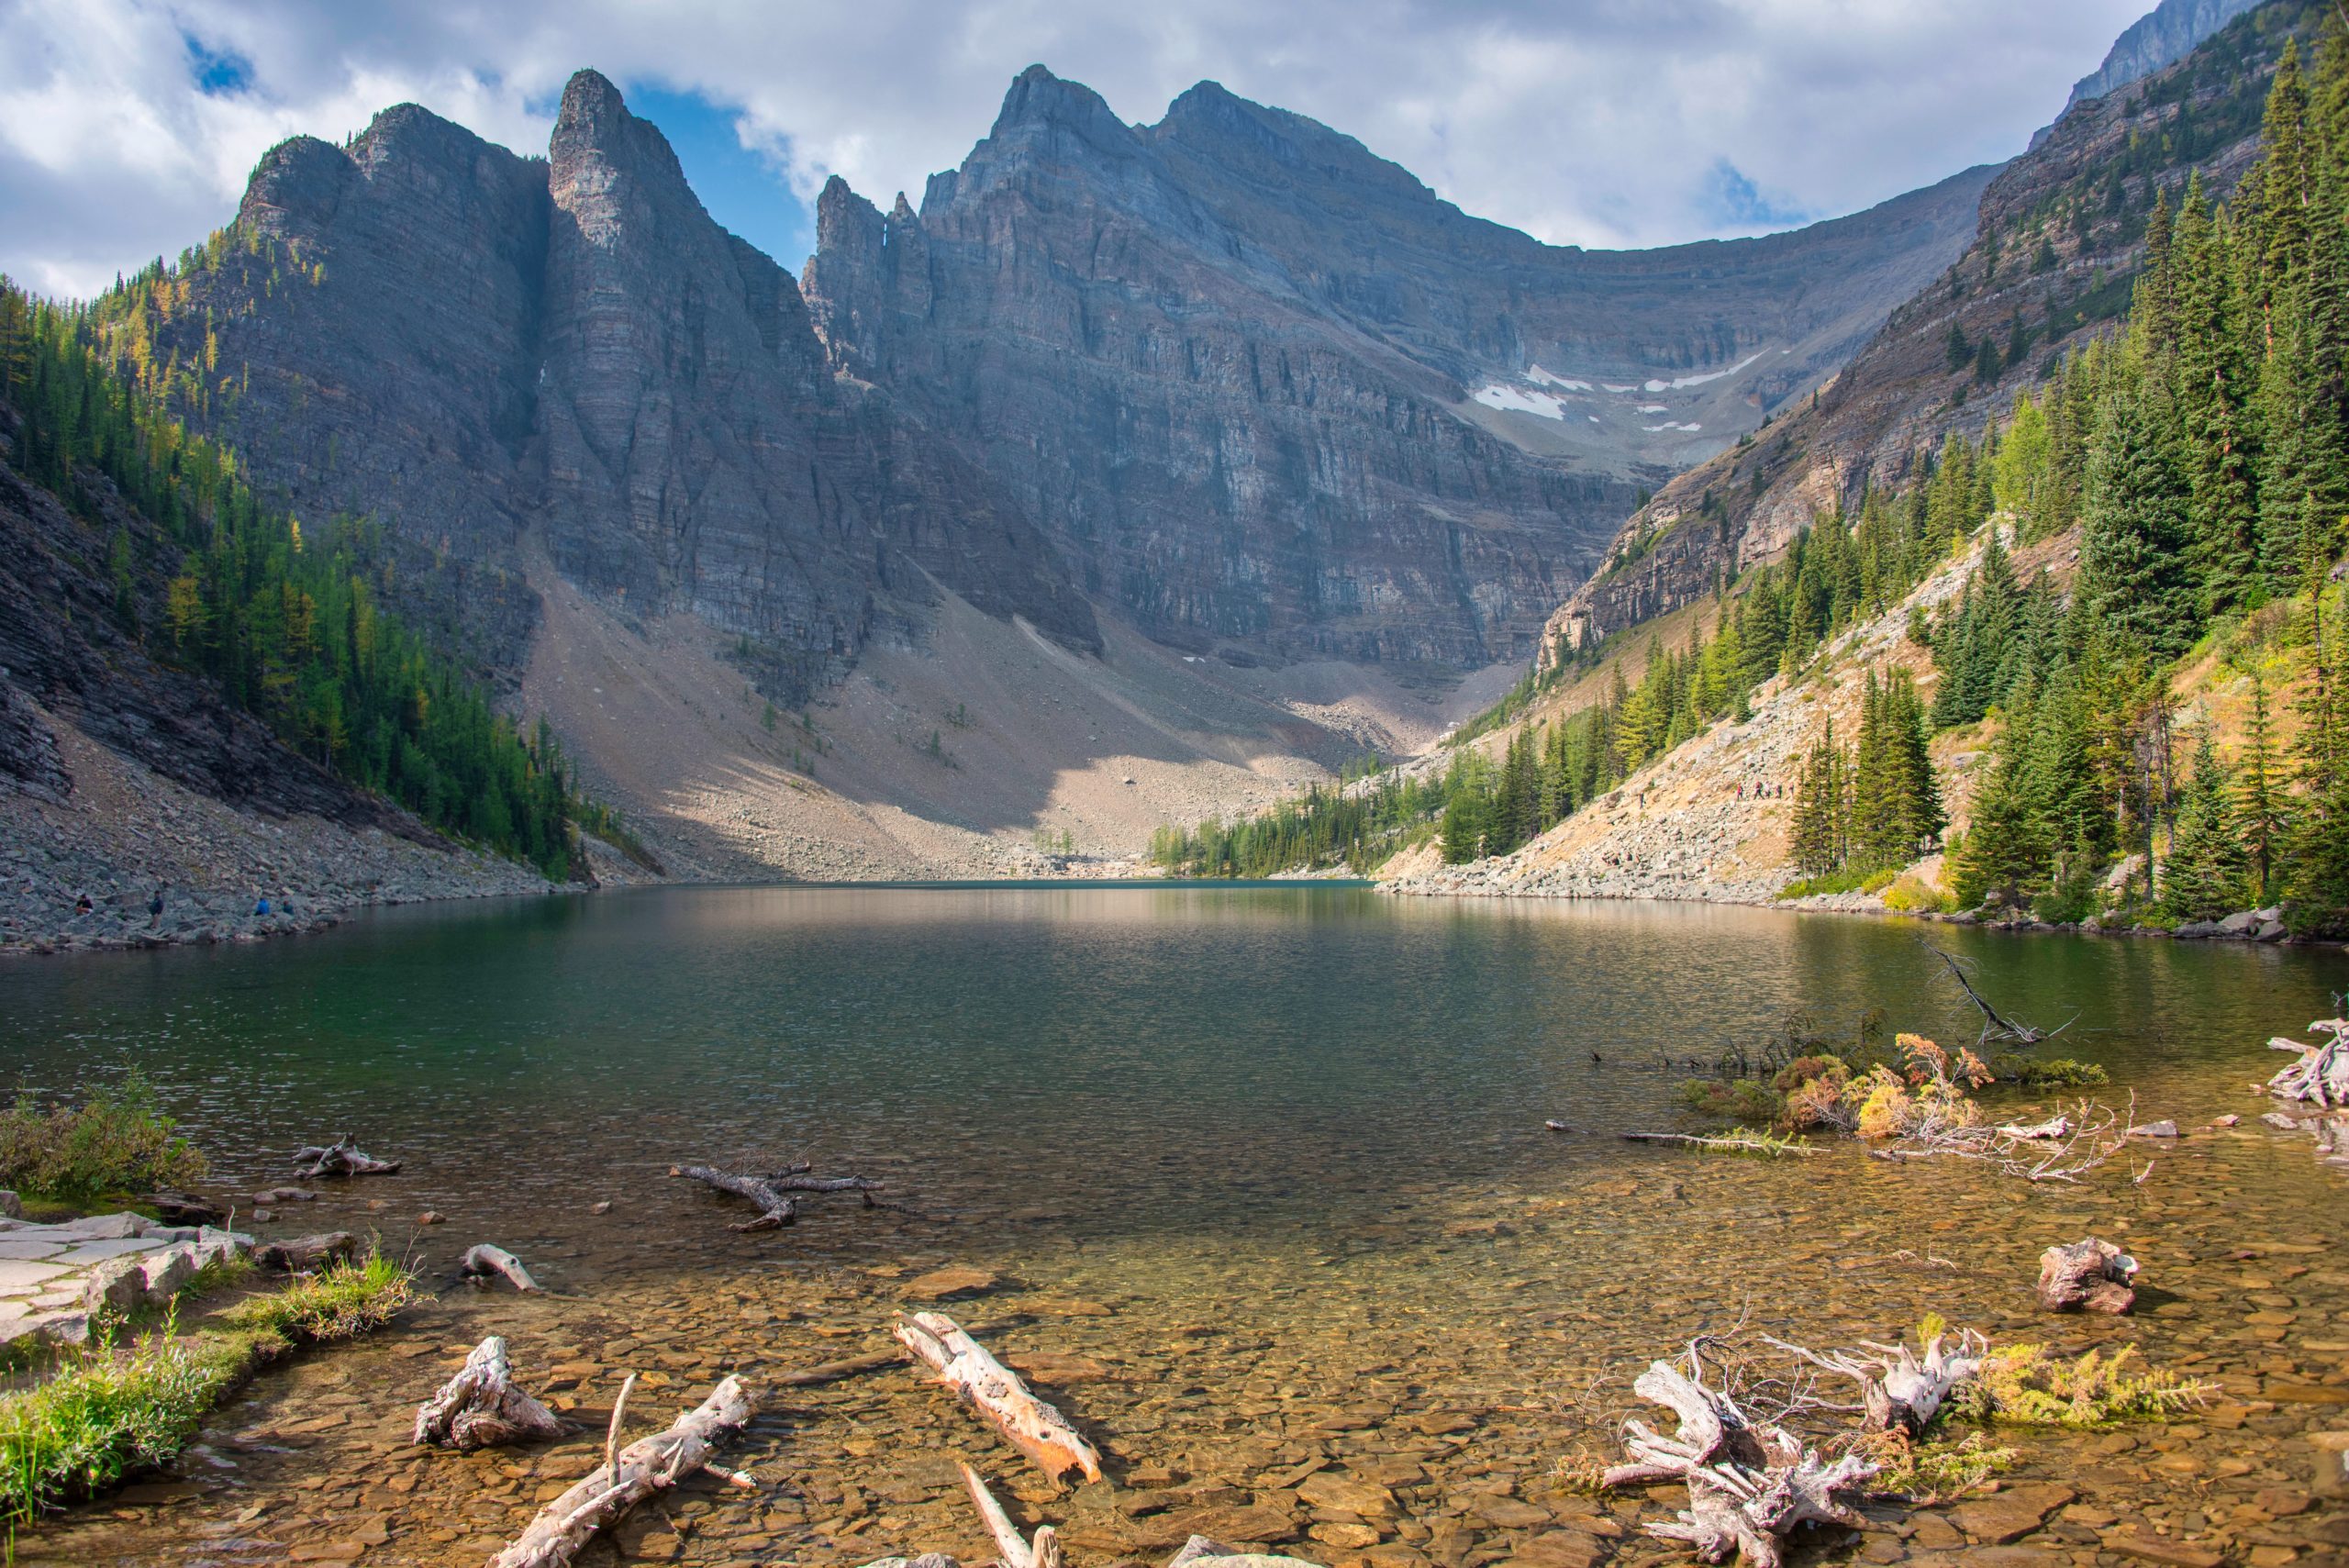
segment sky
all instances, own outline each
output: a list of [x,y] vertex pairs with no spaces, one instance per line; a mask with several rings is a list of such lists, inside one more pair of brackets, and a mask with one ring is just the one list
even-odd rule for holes
[[1765,232],[1851,212],[2020,150],[2151,0],[0,0],[0,270],[44,294],[83,296],[160,254],[174,254],[232,217],[250,169],[269,146],[297,132],[339,141],[388,105],[412,100],[518,151],[542,153],[564,79],[582,65],[599,69],[669,136],[697,192],[717,219],[795,270],[812,243],[811,199],[834,172],[885,208],[899,189],[918,201],[928,173],[958,164],[992,122],[1011,78],[1032,61],[1096,88],[1126,120],[1155,122],[1174,96],[1200,79],[1323,121],[1404,166],[1462,208],[1564,245],[1639,247]]

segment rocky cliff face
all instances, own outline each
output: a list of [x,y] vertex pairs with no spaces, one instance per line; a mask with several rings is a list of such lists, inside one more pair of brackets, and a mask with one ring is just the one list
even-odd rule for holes
[[1201,83],[1149,128],[1123,126],[1091,91],[1033,68],[1014,83],[996,125],[962,166],[885,214],[835,182],[819,201],[819,246],[802,284],[707,217],[662,136],[592,72],[570,83],[546,160],[518,157],[411,106],[387,111],[345,148],[296,137],[263,160],[224,248],[178,277],[151,330],[155,362],[204,371],[171,384],[191,418],[242,452],[254,475],[302,514],[369,514],[383,522],[407,610],[500,678],[520,669],[540,609],[521,566],[541,550],[566,577],[639,617],[689,611],[739,644],[763,685],[796,697],[879,636],[917,639],[941,588],[1079,649],[1098,649],[1097,604],[1174,646],[1243,660],[1326,658],[1455,671],[1522,656],[1637,497],[1816,377],[1963,239],[1983,172],[1795,236],[1624,256],[1556,249],[1464,214],[1343,135]]
[[[995,474],[1073,563],[1083,587],[1165,642],[1250,653],[1472,666],[1524,655],[1551,604],[1591,568],[1595,542],[1690,450],[1722,445],[1767,402],[1829,364],[1961,244],[1985,171],[1856,218],[1766,240],[1617,256],[1553,248],[1460,213],[1400,169],[1316,122],[1240,100],[1210,82],[1190,90],[1156,127],[1127,127],[1089,90],[1033,67],[1014,83],[994,128],[958,170],[932,177],[918,215],[901,195],[887,215],[836,180],[818,200],[818,245],[802,280],[818,333],[841,375],[885,389],[896,410]],[[1730,412],[1657,424],[1657,398]]]
[[2076,83],[2065,104],[2066,111],[2084,101],[2104,96],[2171,65],[2237,17],[2259,5],[2263,0],[2160,0],[2160,5],[2121,34],[2099,69]]
[[189,271],[186,297],[158,331],[158,353],[215,358],[217,380],[187,412],[244,454],[255,475],[303,514],[373,514],[404,556],[408,607],[503,675],[519,668],[537,608],[519,571],[526,539],[540,543],[564,573],[641,616],[685,609],[766,651],[759,665],[786,685],[855,652],[874,631],[917,619],[941,583],[993,614],[1019,614],[1075,647],[1097,645],[1091,612],[1048,546],[981,473],[908,438],[876,400],[833,378],[790,275],[707,218],[659,131],[629,113],[608,81],[584,72],[568,86],[547,161],[519,159],[411,106],[388,111],[346,150],[300,137],[275,149],[255,173],[232,240],[269,262]]
[[[2002,171],[1983,194],[1977,234],[1955,263],[1899,307],[1816,399],[1790,408],[1752,441],[1680,473],[1624,525],[1603,568],[1564,604],[1544,632],[1545,659],[1682,606],[1745,566],[1775,555],[1815,518],[1856,502],[1867,484],[1898,484],[1954,428],[1973,435],[2039,379],[2067,345],[2111,328],[2125,308],[2157,187],[2173,204],[2192,170],[2218,195],[2230,190],[2254,153],[2261,105],[2285,35],[2313,17],[2317,6],[2284,0],[2223,30],[2147,83],[2147,92],[2087,98],[2065,114],[2039,145]],[[2000,373],[1986,382],[1976,361],[1953,365],[1948,349],[1953,326],[1973,345],[1987,339],[2000,350]],[[2025,339],[2022,356],[2012,356],[2019,324]]]

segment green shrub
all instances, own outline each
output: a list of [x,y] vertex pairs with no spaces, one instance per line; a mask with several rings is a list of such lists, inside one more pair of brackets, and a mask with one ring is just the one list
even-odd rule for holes
[[355,1337],[381,1327],[417,1298],[412,1273],[380,1252],[373,1252],[358,1262],[336,1262],[309,1278],[297,1281],[274,1293],[250,1297],[224,1313],[224,1320],[236,1328],[270,1332],[294,1343],[332,1341]]
[[1950,1501],[1980,1488],[1993,1477],[2014,1469],[2021,1459],[2017,1449],[1994,1445],[1979,1431],[1954,1442],[1918,1443],[1898,1429],[1862,1439],[1861,1449],[1881,1467],[1868,1484],[1873,1492],[1901,1496],[1915,1506],[1926,1507]]
[[2033,900],[2033,912],[2039,920],[2051,924],[2076,924],[2099,913],[2097,868],[2087,856],[2081,854],[2061,867],[2052,884]]
[[86,1202],[115,1194],[139,1193],[194,1184],[208,1169],[202,1153],[175,1131],[173,1122],[157,1113],[152,1087],[134,1073],[116,1093],[98,1092],[78,1109],[59,1106],[45,1111],[27,1094],[0,1115],[0,1184],[31,1196]]
[[1977,1374],[1959,1385],[1946,1408],[1954,1417],[1978,1421],[2094,1429],[2126,1421],[2162,1419],[2205,1402],[2216,1385],[2185,1379],[2170,1372],[2133,1369],[2134,1347],[2124,1346],[2110,1354],[2092,1350],[2076,1359],[2053,1354],[2042,1344],[2020,1344],[1993,1351]]
[[1913,873],[1903,873],[1884,891],[1884,902],[1887,910],[1895,913],[1910,914],[1948,912],[1955,907],[1955,902],[1951,896]]
[[2107,1084],[2109,1075],[2102,1066],[2066,1058],[2038,1060],[2013,1053],[2000,1053],[1991,1058],[1990,1065],[1998,1082],[2028,1089],[2070,1088]]

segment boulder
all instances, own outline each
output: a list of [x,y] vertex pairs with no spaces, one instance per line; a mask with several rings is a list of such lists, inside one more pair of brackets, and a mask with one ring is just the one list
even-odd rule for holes
[[89,1314],[126,1315],[137,1307],[144,1297],[146,1255],[128,1254],[102,1259],[89,1266],[83,1273],[80,1307]]
[[2120,1315],[2130,1311],[2135,1302],[2132,1283],[2139,1265],[2112,1244],[2091,1236],[2075,1243],[2050,1247],[2042,1255],[2037,1297],[2043,1309],[2055,1312],[2084,1310]]
[[0,1218],[17,1220],[23,1219],[23,1208],[18,1194],[11,1190],[0,1189]]
[[197,1250],[194,1242],[179,1241],[159,1251],[145,1254],[141,1262],[143,1292],[150,1302],[160,1305],[167,1301],[194,1279],[198,1271]]
[[2236,937],[2247,936],[2255,931],[2262,922],[2260,916],[2252,911],[2243,911],[2226,917],[2218,923],[2221,934]]

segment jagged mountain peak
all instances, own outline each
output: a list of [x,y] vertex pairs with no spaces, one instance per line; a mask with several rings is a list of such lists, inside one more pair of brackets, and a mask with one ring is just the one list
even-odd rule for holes
[[1202,80],[1178,96],[1149,135],[1236,166],[1270,163],[1290,177],[1308,172],[1319,183],[1360,183],[1458,214],[1428,186],[1402,166],[1377,155],[1361,141],[1305,115],[1246,99],[1212,80]]
[[1054,128],[1073,131],[1089,140],[1112,146],[1133,139],[1131,128],[1119,120],[1103,97],[1087,85],[1057,75],[1041,64],[1032,64],[1020,72],[1008,87],[989,138],[1002,139],[1027,128]]

